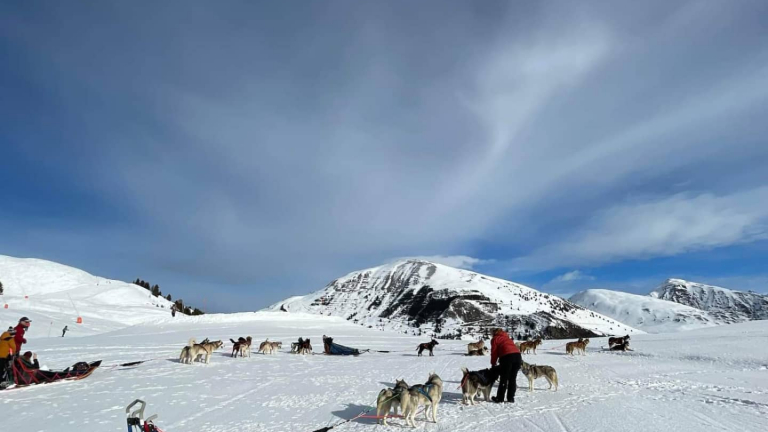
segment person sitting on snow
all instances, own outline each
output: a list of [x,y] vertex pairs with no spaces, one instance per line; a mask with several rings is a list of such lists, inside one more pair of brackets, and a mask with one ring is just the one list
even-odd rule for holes
[[33,354],[32,352],[28,351],[23,354],[23,355],[20,359],[24,366],[28,369],[41,369],[37,358],[37,354]]

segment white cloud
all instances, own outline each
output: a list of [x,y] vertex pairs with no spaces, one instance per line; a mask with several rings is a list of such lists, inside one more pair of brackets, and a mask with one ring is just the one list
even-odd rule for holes
[[630,202],[618,205],[598,213],[591,221],[560,241],[545,246],[524,257],[514,261],[514,266],[519,269],[541,269],[580,265],[598,265],[628,259],[641,259],[662,256],[671,256],[690,251],[705,250],[764,239],[768,237],[768,186],[723,196],[708,194],[697,195],[681,194],[653,201]]
[[582,280],[594,280],[595,278],[582,272],[579,270],[575,270],[568,272],[554,278],[550,283],[564,283]]
[[442,255],[435,255],[431,256],[425,256],[405,257],[399,259],[420,259],[462,269],[472,270],[475,266],[493,263],[495,260],[487,260],[461,255],[446,256]]

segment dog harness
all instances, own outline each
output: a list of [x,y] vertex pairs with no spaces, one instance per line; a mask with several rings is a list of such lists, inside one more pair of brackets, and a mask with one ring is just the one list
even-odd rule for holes
[[431,404],[432,402],[432,400],[428,393],[424,390],[424,388],[428,388],[427,389],[433,386],[432,384],[426,384],[422,387],[416,387],[417,391],[423,395],[428,399]]

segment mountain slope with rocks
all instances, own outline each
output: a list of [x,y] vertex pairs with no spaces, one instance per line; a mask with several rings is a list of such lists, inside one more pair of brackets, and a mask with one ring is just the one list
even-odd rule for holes
[[444,338],[474,338],[485,334],[492,327],[506,328],[518,339],[529,337],[568,338],[643,333],[638,330],[560,298],[516,283],[422,260],[405,260],[369,269],[353,272],[328,284],[325,288],[305,296],[293,297],[274,305],[268,309],[338,316],[367,327],[395,330],[414,335],[426,334]]
[[732,323],[753,320],[763,320],[768,319],[768,296],[752,292],[743,292],[705,284],[678,279],[669,279],[650,293],[651,297],[669,301],[712,313],[720,319]]

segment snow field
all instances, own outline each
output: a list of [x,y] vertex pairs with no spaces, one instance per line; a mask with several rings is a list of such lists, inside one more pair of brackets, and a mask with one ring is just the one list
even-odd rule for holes
[[[340,319],[304,314],[261,312],[195,317],[180,321],[165,319],[91,337],[31,339],[28,348],[39,353],[42,365],[52,368],[66,367],[78,360],[104,360],[104,367],[85,380],[10,390],[0,394],[0,413],[8,430],[67,432],[125,430],[124,407],[137,397],[148,401],[147,414],[160,413],[157,423],[167,432],[182,431],[230,432],[239,431],[310,431],[353,417],[374,404],[378,391],[402,377],[411,385],[425,381],[430,371],[437,372],[445,382],[443,400],[438,411],[438,424],[419,422],[418,429],[434,431],[496,431],[529,430],[547,432],[676,430],[681,431],[722,430],[757,431],[768,430],[768,322],[758,321],[674,334],[632,336],[632,353],[599,352],[606,339],[592,339],[586,356],[567,357],[561,340],[545,341],[538,354],[524,356],[525,361],[556,367],[561,384],[559,392],[547,391],[546,380],[536,381],[536,392],[528,393],[526,378],[519,374],[517,404],[463,406],[458,388],[462,365],[474,370],[489,367],[489,357],[465,357],[466,341],[440,341],[433,357],[416,357],[415,347],[428,339],[363,328]],[[316,352],[322,352],[321,335],[332,335],[338,343],[363,349],[388,350],[392,353],[366,353],[357,357],[303,356],[289,354],[290,343],[300,336],[311,338]],[[210,365],[177,363],[179,352],[190,337],[226,340],[225,348],[215,353]],[[227,339],[249,335],[254,336],[254,353],[265,338],[285,343],[281,352],[274,355],[252,354],[251,358],[229,358],[232,344]],[[368,418],[340,426],[333,431],[369,431],[384,428]],[[109,368],[117,363],[150,358],[157,359],[134,368]],[[391,419],[391,430],[400,430],[404,423],[401,419]]]

